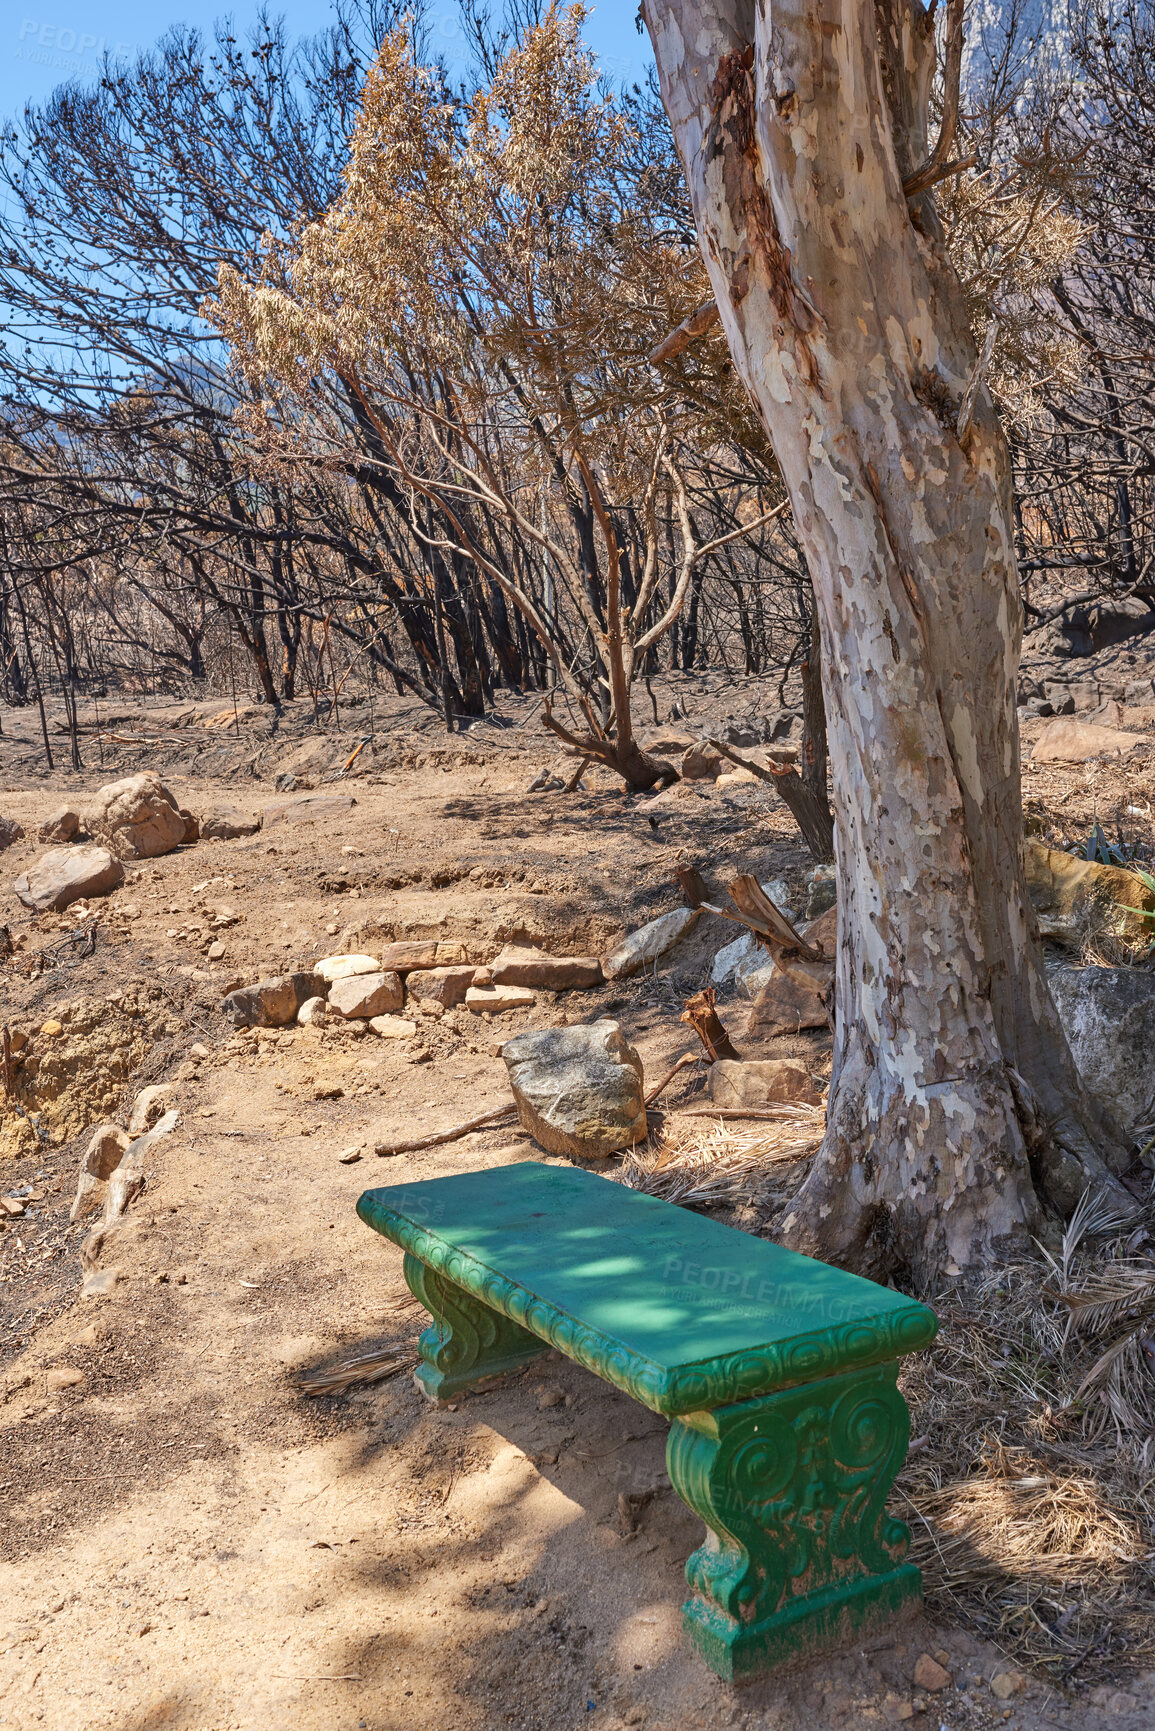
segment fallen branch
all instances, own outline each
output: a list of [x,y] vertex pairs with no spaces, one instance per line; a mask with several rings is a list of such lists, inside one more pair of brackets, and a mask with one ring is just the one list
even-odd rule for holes
[[645,1097],[645,1104],[648,1108],[655,1103],[678,1072],[683,1068],[699,1060],[700,1054],[695,1050],[683,1054],[664,1077]]
[[515,1114],[516,1106],[512,1102],[469,1120],[448,1130],[403,1142],[390,1144],[377,1143],[374,1152],[380,1157],[390,1157],[399,1154],[419,1151],[459,1139],[475,1130],[497,1123]]

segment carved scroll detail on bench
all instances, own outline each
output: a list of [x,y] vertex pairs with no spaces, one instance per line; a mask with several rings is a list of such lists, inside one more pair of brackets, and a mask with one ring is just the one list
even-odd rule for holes
[[419,1339],[421,1360],[414,1377],[433,1400],[444,1401],[487,1378],[518,1369],[547,1349],[544,1343],[407,1252],[404,1259],[404,1273],[408,1286],[434,1319]]
[[710,1537],[690,1558],[685,1572],[693,1594],[683,1613],[687,1633],[708,1663],[724,1677],[740,1677],[809,1648],[828,1647],[884,1620],[920,1593],[920,1571],[905,1562],[909,1530],[884,1510],[885,1499],[908,1448],[910,1415],[896,1385],[895,1365],[843,1375],[674,1422],[666,1451],[670,1478],[679,1495],[706,1523]]

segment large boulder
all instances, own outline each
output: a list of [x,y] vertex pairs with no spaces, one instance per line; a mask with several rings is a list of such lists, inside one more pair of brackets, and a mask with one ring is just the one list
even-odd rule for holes
[[604,1158],[643,1139],[647,1132],[642,1060],[615,1021],[605,1019],[589,1024],[529,1032],[514,1037],[502,1048],[521,1123],[545,1150],[559,1155]]
[[822,1093],[801,1063],[789,1059],[740,1061],[719,1059],[709,1069],[709,1090],[712,1101],[722,1109],[760,1109],[781,1103],[816,1105],[821,1102]]
[[250,836],[260,829],[260,819],[255,814],[243,812],[229,805],[219,804],[210,807],[200,820],[200,838],[207,840],[227,840]]
[[189,826],[188,814],[182,812],[174,795],[157,776],[148,771],[99,788],[84,812],[84,826],[93,837],[104,842],[121,859],[152,858],[171,852],[185,841]]
[[61,911],[79,899],[108,893],[124,882],[124,864],[104,847],[91,845],[54,848],[48,851],[14,883],[15,893],[23,904],[34,912]]
[[657,918],[629,935],[602,963],[602,971],[607,980],[628,977],[640,971],[688,934],[700,917],[700,909],[680,908]]
[[1076,1063],[1089,1089],[1103,1100],[1113,1114],[1127,1129],[1151,1120],[1155,1107],[1155,976],[1144,969],[1089,967],[1056,967],[1047,974],[1052,994]]
[[595,957],[560,957],[551,955],[532,946],[508,945],[499,954],[492,965],[492,980],[496,985],[513,985],[557,991],[589,988],[602,982],[602,963]]
[[1062,941],[1078,942],[1089,927],[1105,924],[1133,943],[1151,932],[1151,923],[1142,917],[1143,911],[1155,911],[1155,896],[1136,874],[1125,869],[1083,859],[1029,839],[1024,842],[1024,862],[1028,894],[1038,916],[1042,935]]
[[326,983],[318,976],[311,973],[295,973],[262,980],[251,986],[239,988],[226,996],[223,1002],[224,1014],[234,1027],[286,1027],[294,1021],[302,1005],[314,996],[324,996],[327,989]]
[[0,852],[4,850],[18,841],[24,838],[25,832],[22,826],[15,820],[0,815]]
[[330,1012],[348,1019],[367,1019],[401,1011],[404,1001],[404,989],[399,975],[391,970],[346,976],[334,982],[328,991],[328,1004]]

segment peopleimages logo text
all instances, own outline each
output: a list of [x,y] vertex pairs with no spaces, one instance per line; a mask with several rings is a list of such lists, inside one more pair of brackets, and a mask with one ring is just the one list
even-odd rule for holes
[[39,49],[79,58],[92,57],[99,60],[107,51],[115,58],[122,58],[133,54],[135,45],[128,42],[110,42],[105,38],[67,26],[47,23],[26,18],[21,21],[18,33],[18,57],[33,58],[32,51]]

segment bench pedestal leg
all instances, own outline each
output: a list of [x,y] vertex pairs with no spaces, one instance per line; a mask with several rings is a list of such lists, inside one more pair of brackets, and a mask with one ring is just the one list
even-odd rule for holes
[[548,1349],[548,1344],[483,1303],[407,1252],[404,1259],[404,1276],[410,1289],[433,1318],[432,1325],[422,1333],[419,1342],[421,1361],[414,1373],[417,1384],[432,1401],[445,1401],[492,1377],[517,1369]]
[[909,1544],[909,1529],[885,1512],[885,1500],[909,1442],[909,1413],[896,1385],[897,1365],[892,1362],[673,1421],[668,1443],[667,1466],[675,1490],[708,1526],[707,1542],[688,1560],[686,1575],[693,1593],[682,1612],[687,1635],[707,1663],[727,1680],[753,1675],[792,1657],[841,1645],[881,1623],[922,1594],[920,1571],[903,1560]]

